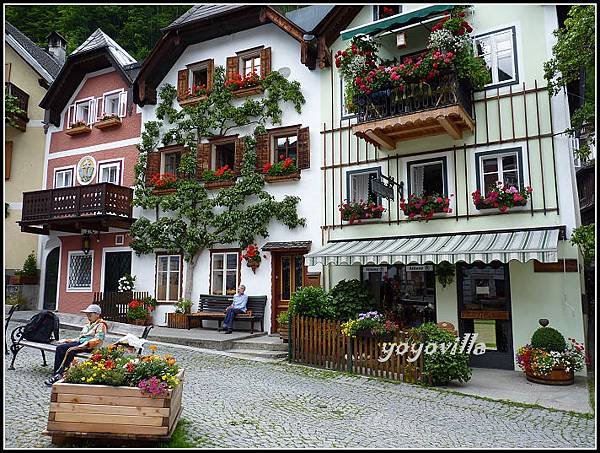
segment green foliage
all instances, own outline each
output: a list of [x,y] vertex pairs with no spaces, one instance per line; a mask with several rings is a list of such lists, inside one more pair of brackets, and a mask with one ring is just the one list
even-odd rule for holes
[[455,266],[447,261],[443,261],[437,265],[436,264],[435,273],[439,283],[445,288],[449,284],[453,282],[455,275]]
[[137,363],[130,374],[129,378],[131,385],[135,385],[144,379],[149,379],[154,376],[159,378],[166,375],[175,376],[179,371],[179,366],[176,364],[169,365],[166,360],[158,359],[153,360],[143,360]]
[[191,313],[192,303],[192,301],[188,299],[182,298],[175,304],[176,309],[176,313],[180,313],[189,314]]
[[22,307],[26,305],[28,301],[27,300],[23,295],[21,291],[20,290],[11,293],[5,296],[5,304],[8,305],[17,305],[18,307]]
[[289,320],[289,312],[287,311],[281,311],[277,316],[277,323],[281,325],[284,324],[282,325],[288,324]]
[[580,246],[584,259],[586,265],[591,264],[595,256],[595,224],[588,225],[581,225],[573,230],[570,242],[574,245]]
[[[460,382],[467,382],[471,377],[472,371],[469,365],[469,357],[468,353],[459,353],[451,354],[447,352],[443,353],[439,348],[432,354],[423,354],[424,360],[424,369],[422,375],[423,382],[432,385],[445,385],[452,380],[457,380]],[[434,343],[438,344],[451,343],[455,343],[455,338],[451,333],[444,330],[433,323],[429,322],[408,331],[409,335],[415,339],[424,343]]]
[[374,300],[370,294],[366,284],[356,279],[351,280],[342,280],[330,291],[331,303],[334,319],[345,321],[357,317],[359,313],[371,311],[376,308]]
[[297,290],[291,297],[288,310],[290,316],[295,316],[297,315],[325,319],[329,319],[333,318],[333,311],[331,305],[331,298],[322,287],[308,286]]
[[5,123],[13,127],[16,127],[17,123],[14,118],[16,116],[21,115],[26,115],[26,112],[18,106],[18,99],[14,96],[10,95],[7,88],[5,88]]
[[550,327],[540,327],[533,333],[531,340],[531,347],[538,349],[542,349],[548,352],[556,351],[561,352],[565,350],[567,345],[563,335],[555,329]]
[[571,116],[571,128],[566,131],[573,136],[584,135],[579,151],[579,157],[584,160],[590,155],[589,146],[595,142],[595,74],[596,67],[595,60],[595,34],[596,10],[594,5],[580,5],[570,7],[564,27],[554,31],[557,41],[553,48],[553,57],[544,64],[544,76],[548,83],[548,90],[551,95],[557,95],[562,88],[571,82],[581,80],[585,83],[583,104]]
[[35,251],[32,251],[27,257],[24,262],[23,268],[15,272],[16,275],[27,277],[36,277],[38,272]]

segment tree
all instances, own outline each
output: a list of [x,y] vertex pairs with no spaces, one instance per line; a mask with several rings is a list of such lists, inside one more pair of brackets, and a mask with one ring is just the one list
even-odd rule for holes
[[[291,102],[299,114],[305,101],[297,81],[288,81],[278,72],[271,73],[261,82],[266,94],[261,100],[246,99],[240,106],[233,94],[233,88],[225,84],[225,70],[220,66],[215,68],[213,90],[195,106],[186,106],[178,111],[172,106],[178,92],[172,85],[164,85],[159,92],[160,101],[156,110],[157,120],[144,123],[139,159],[136,165],[136,179],[134,205],[147,209],[155,209],[156,220],[140,217],[131,227],[131,248],[139,255],[153,252],[158,249],[182,254],[187,265],[184,298],[191,299],[194,266],[202,251],[217,244],[239,243],[240,249],[254,243],[256,236],[268,237],[269,222],[274,219],[291,228],[305,225],[305,219],[297,217],[298,197],[286,196],[280,202],[264,190],[264,179],[256,171],[255,134],[264,133],[266,123],[280,124],[282,117],[281,102]],[[254,133],[245,137],[240,177],[234,185],[211,194],[196,177],[198,162],[196,151],[200,143],[210,137],[224,135],[232,128],[246,128],[254,126]],[[182,154],[174,193],[158,195],[145,183],[152,175],[147,174],[148,155],[160,144],[182,144],[186,151]]]
[[570,82],[581,80],[584,85],[582,105],[574,111],[571,117],[571,128],[565,131],[571,135],[580,138],[581,144],[578,155],[585,161],[590,153],[590,148],[595,142],[595,5],[571,6],[563,28],[556,29],[553,34],[558,38],[557,42],[553,47],[553,58],[544,64],[544,76],[548,83],[548,90],[551,95],[555,95]]

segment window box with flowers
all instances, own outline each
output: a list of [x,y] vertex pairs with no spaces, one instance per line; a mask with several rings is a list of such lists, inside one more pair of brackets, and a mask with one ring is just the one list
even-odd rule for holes
[[400,208],[410,220],[423,220],[428,221],[437,213],[450,213],[453,211],[449,206],[450,202],[450,198],[444,197],[436,193],[435,194],[419,196],[412,194],[408,197],[408,200],[400,199]]
[[524,189],[519,189],[514,186],[510,186],[504,185],[501,181],[497,181],[496,187],[486,192],[485,198],[477,188],[472,194],[473,202],[476,209],[480,210],[498,208],[500,212],[505,213],[512,207],[526,206],[528,200],[531,196],[533,189],[529,186]]
[[260,252],[257,244],[251,244],[246,247],[242,253],[242,259],[246,260],[247,266],[251,268],[254,274],[256,273],[256,269],[260,266],[261,260]]
[[292,158],[288,157],[284,159],[284,155],[280,155],[280,161],[275,163],[269,162],[263,166],[263,171],[265,182],[273,182],[295,180],[300,180],[300,172]]
[[116,126],[120,126],[122,122],[120,117],[114,114],[110,115],[104,115],[100,120],[100,121],[95,124],[95,127],[102,130]]
[[342,220],[347,221],[351,224],[357,223],[361,223],[362,220],[379,219],[386,210],[383,206],[370,200],[366,201],[360,200],[357,202],[348,202],[341,204],[338,208],[341,213]]
[[153,187],[152,192],[157,195],[161,195],[171,193],[176,191],[176,185],[177,179],[176,175],[170,173],[166,173],[162,174],[156,173],[151,178],[150,183]]
[[205,188],[210,189],[214,189],[232,186],[235,184],[235,175],[230,167],[227,164],[215,170],[205,170],[202,175],[202,178],[205,183]]
[[243,97],[262,93],[264,90],[261,77],[254,71],[244,76],[240,74],[233,74],[225,83],[225,87],[232,92],[235,97]]
[[207,99],[209,92],[205,83],[200,85],[195,85],[188,89],[187,96],[183,99],[179,100],[180,106],[192,106],[198,103],[199,101]]
[[134,299],[128,304],[127,317],[131,324],[144,326],[151,325],[153,321],[152,318],[152,313],[156,306],[156,299],[147,296],[146,298],[139,300]]
[[86,123],[82,121],[78,121],[76,122],[71,124],[67,130],[65,132],[67,135],[74,136],[91,132],[91,127],[86,124]]

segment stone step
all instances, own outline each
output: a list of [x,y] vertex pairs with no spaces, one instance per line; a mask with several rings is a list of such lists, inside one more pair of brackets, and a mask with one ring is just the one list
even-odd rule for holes
[[255,338],[251,338],[240,340],[234,341],[234,348],[248,349],[257,350],[268,350],[288,352],[288,344],[283,342],[279,336],[264,336],[262,337]]
[[281,351],[264,350],[248,349],[235,348],[227,351],[228,354],[230,354],[242,357],[253,358],[260,358],[271,359],[275,360],[278,359],[283,359],[287,358],[287,352]]

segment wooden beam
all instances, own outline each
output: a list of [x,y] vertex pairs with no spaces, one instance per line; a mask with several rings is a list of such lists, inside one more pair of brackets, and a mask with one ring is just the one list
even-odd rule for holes
[[49,235],[50,232],[47,225],[46,225],[41,228],[37,228],[25,225],[21,225],[21,232],[33,233],[34,234]]
[[444,116],[437,116],[437,120],[439,123],[453,139],[458,140],[462,138],[462,131],[448,118]]
[[395,142],[387,136],[379,129],[366,131],[366,135],[376,142],[381,147],[385,149],[391,150],[395,149]]
[[261,10],[259,18],[260,22],[265,22],[269,20],[282,30],[301,43],[303,42],[303,38],[304,32],[296,25],[284,16],[275,10],[268,6]]

